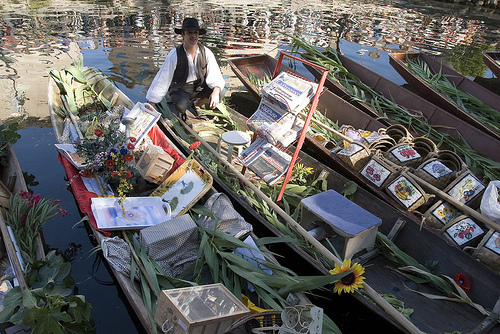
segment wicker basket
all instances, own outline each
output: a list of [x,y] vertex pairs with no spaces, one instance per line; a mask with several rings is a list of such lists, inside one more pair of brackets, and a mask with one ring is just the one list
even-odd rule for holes
[[380,151],[376,151],[366,165],[360,170],[360,174],[379,188],[383,188],[384,187],[395,179],[397,175],[397,169],[388,164]]
[[[252,334],[252,328],[258,328],[274,326],[280,326],[284,324],[281,317],[281,311],[268,311],[260,313],[253,314],[243,317],[232,324],[223,334]],[[273,334],[279,332],[278,328],[277,330],[266,330],[265,333]]]
[[472,255],[480,261],[495,271],[500,273],[500,232],[493,229],[486,233],[482,240],[474,251]]
[[480,203],[482,194],[486,188],[484,184],[479,180],[470,172],[466,171],[465,173],[462,173],[452,182],[444,189],[444,192],[461,202],[474,209],[478,207]]
[[383,130],[379,130],[380,135],[381,134],[385,134],[389,136],[394,139],[395,142],[398,143],[411,142],[413,137],[412,136],[409,132],[403,125],[398,124],[394,124]]
[[451,221],[460,216],[464,214],[449,203],[445,201],[440,200],[430,207],[423,215],[424,219],[424,224],[434,229],[441,231],[443,227]]
[[359,171],[366,164],[369,159],[371,154],[370,150],[361,144],[356,143],[352,143],[343,149],[336,152],[337,156],[352,168],[356,171]]
[[419,166],[417,167],[413,173],[418,177],[424,180],[428,183],[438,188],[439,189],[443,189],[451,183],[458,175],[458,171],[452,169],[447,166],[444,162],[437,158],[432,158],[425,161]]
[[384,153],[384,157],[390,161],[400,166],[411,167],[415,168],[419,166],[423,162],[427,155],[423,156],[415,149],[411,143],[399,143],[386,152]]
[[414,210],[428,202],[432,198],[436,196],[432,195],[428,195],[410,176],[408,176],[405,172],[401,172],[399,176],[395,178],[395,180],[388,184],[385,188],[388,194],[395,199],[410,212]]
[[462,160],[455,152],[448,150],[441,150],[437,152],[437,158],[452,170],[456,171],[456,175],[460,174],[468,170],[467,166]]
[[391,137],[385,134],[380,134],[376,132],[374,132],[371,134],[363,138],[364,143],[367,145],[370,150],[379,150],[383,152],[385,152],[397,144],[395,140]]
[[455,243],[461,248],[478,245],[482,237],[485,233],[482,227],[473,220],[473,219],[466,215],[461,215],[451,221],[442,228],[440,232],[450,239]]

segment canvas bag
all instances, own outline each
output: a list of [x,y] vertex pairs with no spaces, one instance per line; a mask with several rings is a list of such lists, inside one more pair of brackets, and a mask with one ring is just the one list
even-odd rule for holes
[[188,213],[165,222],[140,230],[139,240],[141,247],[145,249],[148,255],[157,262],[168,277],[177,277],[192,264],[195,263],[199,247],[198,228]]
[[[204,206],[214,213],[219,218],[217,224],[217,229],[227,233],[237,238],[242,239],[246,237],[253,229],[252,225],[246,222],[242,216],[235,210],[228,196],[222,193],[215,193],[205,202]],[[202,226],[213,229],[215,226],[215,219],[212,217],[202,216],[198,222]]]

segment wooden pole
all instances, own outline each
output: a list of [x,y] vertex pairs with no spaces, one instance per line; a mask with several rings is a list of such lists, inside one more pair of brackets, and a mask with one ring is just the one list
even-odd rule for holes
[[[228,168],[248,187],[258,196],[264,201],[278,214],[288,223],[293,227],[324,256],[341,267],[342,261],[339,259],[317,240],[313,237],[284,211],[273,201],[252,183],[234,167],[230,164],[219,154],[201,137],[194,131],[183,121],[179,119],[179,121],[184,128],[199,141],[201,142],[203,146]],[[367,295],[386,312],[396,321],[410,333],[422,333],[419,329],[398,311],[372,288],[365,282],[363,288]]]

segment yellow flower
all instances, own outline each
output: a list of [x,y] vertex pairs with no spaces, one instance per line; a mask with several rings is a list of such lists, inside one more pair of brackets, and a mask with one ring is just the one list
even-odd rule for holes
[[342,265],[340,268],[336,263],[334,269],[329,271],[332,275],[342,273],[348,271],[353,271],[351,273],[336,281],[333,291],[335,294],[336,292],[340,295],[343,291],[351,293],[355,290],[363,287],[365,277],[361,276],[365,271],[364,267],[357,263],[355,263],[351,268],[351,259],[347,259],[349,260],[344,260]]

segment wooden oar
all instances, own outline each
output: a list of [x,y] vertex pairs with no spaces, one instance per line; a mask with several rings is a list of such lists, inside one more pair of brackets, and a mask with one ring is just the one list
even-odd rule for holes
[[[201,137],[194,131],[183,121],[179,119],[179,121],[184,128],[199,141],[201,142],[203,146],[228,168],[248,187],[265,202],[288,223],[293,227],[324,256],[341,267],[342,261],[334,255],[324,246],[310,234],[274,202],[227,161]],[[367,295],[396,321],[410,333],[422,333],[419,329],[398,311],[372,288],[365,282],[363,288]]]

